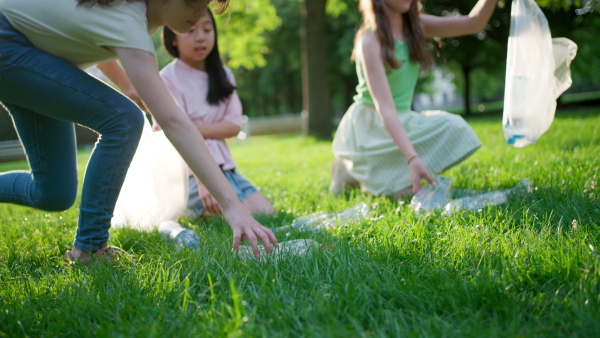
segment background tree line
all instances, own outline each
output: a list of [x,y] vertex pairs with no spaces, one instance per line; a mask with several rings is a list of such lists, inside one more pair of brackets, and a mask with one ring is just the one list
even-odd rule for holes
[[[227,14],[218,17],[220,46],[227,63],[233,70],[238,82],[238,91],[244,105],[245,114],[252,116],[274,115],[302,111],[301,9],[302,1],[268,0],[234,0],[229,18]],[[498,6],[485,30],[474,36],[431,40],[430,45],[438,65],[453,73],[458,92],[464,95],[466,103],[474,98],[481,100],[501,100],[503,96],[507,45],[510,21],[510,1],[500,0]],[[600,44],[597,40],[597,34],[600,30],[599,0],[537,0],[547,18],[553,37],[566,37],[576,42],[580,48],[572,66],[574,84],[570,92],[600,89],[600,63]],[[329,85],[331,104],[330,110],[339,116],[350,105],[356,84],[355,65],[350,62],[354,36],[361,21],[357,0],[326,0],[325,10],[327,17],[326,28],[322,33],[328,41],[327,71],[323,78]],[[425,12],[437,15],[449,15],[468,14],[477,0],[422,0]],[[431,91],[428,85],[428,72],[423,72],[421,83],[417,90],[421,92]],[[308,2],[322,0],[304,0]]]
[[[306,13],[307,4],[325,12],[324,26],[310,32],[327,42],[324,50],[317,49],[324,71],[318,71],[315,83],[327,85],[317,94],[328,98],[318,112],[330,121],[332,116],[341,116],[351,103],[356,83],[355,66],[350,60],[355,33],[361,21],[357,0],[233,0],[228,13],[217,17],[220,50],[227,64],[234,72],[245,115],[262,116],[301,112],[308,104],[303,100],[302,48],[316,39],[302,34],[302,30],[317,21]],[[485,30],[474,36],[429,40],[437,65],[456,75],[454,79],[458,92],[464,96],[466,114],[470,113],[468,103],[475,98],[484,101],[501,100],[503,96],[507,45],[510,21],[510,1],[499,0],[497,8]],[[548,20],[553,37],[566,37],[578,43],[578,54],[572,65],[573,85],[569,92],[600,90],[600,43],[597,36],[600,31],[600,0],[537,0]],[[425,12],[437,15],[449,15],[468,14],[477,0],[422,0]],[[16,139],[10,118],[5,112],[0,112],[0,140]],[[154,37],[160,69],[172,60],[161,47],[159,31]],[[424,70],[416,92],[431,92],[429,73]],[[331,134],[332,125],[327,125],[319,134],[326,137]]]

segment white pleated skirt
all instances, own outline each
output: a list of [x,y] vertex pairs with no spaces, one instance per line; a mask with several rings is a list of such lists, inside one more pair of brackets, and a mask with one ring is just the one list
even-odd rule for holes
[[[360,183],[365,191],[378,195],[391,195],[412,185],[406,159],[388,132],[374,107],[360,103],[354,103],[348,110],[340,122],[332,146],[334,155],[342,158],[348,173]],[[431,174],[448,169],[466,159],[480,147],[481,143],[474,131],[461,116],[441,111],[426,111],[419,113],[411,111],[398,112],[398,117],[415,149]]]

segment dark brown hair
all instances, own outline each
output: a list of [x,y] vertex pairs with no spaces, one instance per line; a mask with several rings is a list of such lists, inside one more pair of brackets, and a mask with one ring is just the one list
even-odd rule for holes
[[[229,81],[222,62],[218,48],[218,38],[215,19],[211,11],[207,10],[212,22],[215,37],[213,49],[211,51],[207,56],[205,60],[205,66],[208,77],[209,86],[208,87],[207,100],[209,103],[214,105],[227,98],[232,94],[236,87]],[[179,51],[177,47],[173,45],[176,35],[169,27],[165,26],[163,27],[162,38],[163,46],[170,55],[175,58],[179,58]]]
[[[355,40],[355,49],[352,56],[353,61],[355,58],[356,48],[356,44],[363,35],[368,31],[372,31],[377,37],[381,45],[381,52],[384,64],[388,67],[393,69],[397,69],[401,67],[400,62],[394,57],[394,40],[387,17],[384,12],[385,0],[360,0],[359,8],[363,16],[363,22],[356,35]],[[420,1],[414,0],[411,4],[409,11],[402,14],[404,38],[409,48],[409,57],[411,61],[420,63],[423,68],[428,68],[431,64],[431,56],[424,46],[425,36],[420,23],[419,11]]]

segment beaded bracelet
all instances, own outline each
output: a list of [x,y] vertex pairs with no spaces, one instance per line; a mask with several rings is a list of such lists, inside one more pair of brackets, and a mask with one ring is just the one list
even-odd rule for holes
[[418,155],[416,154],[412,156],[407,160],[407,164],[411,164],[409,163],[414,159],[418,157]]

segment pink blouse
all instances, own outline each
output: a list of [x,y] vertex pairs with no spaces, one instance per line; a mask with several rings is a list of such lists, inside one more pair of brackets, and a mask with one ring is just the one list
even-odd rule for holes
[[[173,97],[182,110],[187,113],[195,125],[208,124],[216,123],[222,121],[227,121],[232,123],[241,127],[242,106],[239,98],[235,90],[228,98],[215,105],[210,105],[206,99],[208,91],[208,73],[194,68],[179,59],[175,60],[163,68],[160,73],[162,78]],[[206,144],[217,164],[221,166],[223,170],[228,170],[236,167],[226,143],[224,140],[212,139],[206,139]],[[224,66],[230,82],[235,86],[235,80],[230,69]]]

